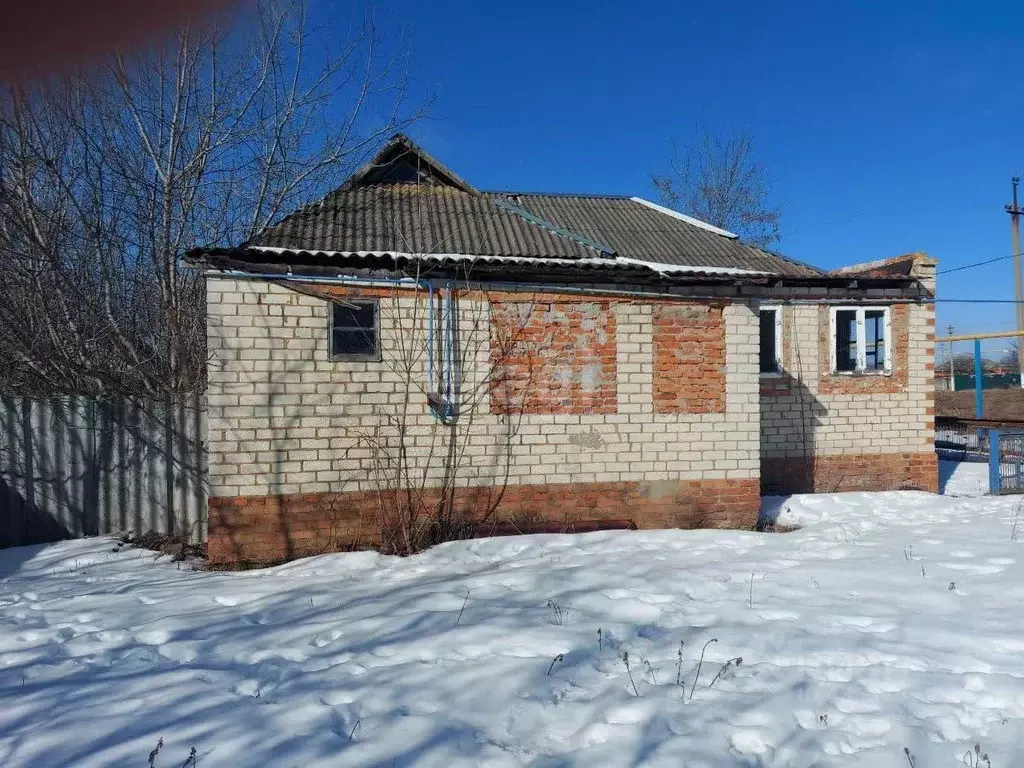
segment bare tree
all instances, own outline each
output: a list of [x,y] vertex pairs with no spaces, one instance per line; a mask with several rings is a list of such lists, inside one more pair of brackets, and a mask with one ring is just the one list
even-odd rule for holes
[[715,226],[736,233],[747,242],[760,247],[769,247],[779,240],[780,210],[769,203],[771,180],[766,167],[757,161],[753,138],[747,132],[728,137],[719,136],[705,129],[698,141],[681,153],[674,147],[667,174],[652,174],[652,182],[662,202]]
[[372,153],[383,139],[419,116],[421,109],[407,107],[408,74],[401,46],[381,39],[372,10],[354,16],[346,32],[312,27],[304,0],[262,0],[239,18],[221,17],[202,27],[187,27],[147,52],[113,53],[88,76],[8,89],[0,93],[0,348],[8,352],[0,373],[0,391],[39,395],[60,392],[174,395],[202,389],[206,370],[204,285],[201,277],[179,268],[178,255],[194,245],[226,245],[244,241],[286,212],[327,192]]
[[999,359],[999,363],[1012,371],[1016,371],[1018,366],[1018,352],[1020,344],[1020,339],[1014,339],[1002,350],[1002,354]]
[[468,272],[428,297],[423,290],[394,289],[380,302],[383,360],[391,386],[387,403],[376,407],[369,426],[359,429],[357,450],[368,452],[368,479],[376,496],[382,549],[397,554],[410,554],[437,542],[473,536],[493,520],[507,487],[524,410],[524,392],[529,389],[521,374],[514,390],[505,386],[508,361],[532,358],[523,332],[531,312],[502,312],[485,287],[472,285]]

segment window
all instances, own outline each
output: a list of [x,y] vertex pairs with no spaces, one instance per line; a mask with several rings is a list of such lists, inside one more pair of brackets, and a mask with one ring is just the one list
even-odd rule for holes
[[781,307],[761,307],[760,312],[760,374],[765,375],[781,374],[782,364],[782,314]]
[[890,327],[889,308],[852,308],[840,307],[832,309],[832,371],[842,373],[887,373],[891,371],[891,356],[889,351]]
[[371,361],[380,359],[379,330],[378,325],[379,313],[377,300],[367,301],[331,302],[330,345],[330,355],[332,360],[358,360]]

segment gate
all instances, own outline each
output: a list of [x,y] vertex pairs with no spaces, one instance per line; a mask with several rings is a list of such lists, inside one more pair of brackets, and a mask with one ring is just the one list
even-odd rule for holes
[[989,466],[990,492],[994,494],[1024,494],[1024,430],[1005,431],[1001,430],[991,430],[989,434],[990,447]]

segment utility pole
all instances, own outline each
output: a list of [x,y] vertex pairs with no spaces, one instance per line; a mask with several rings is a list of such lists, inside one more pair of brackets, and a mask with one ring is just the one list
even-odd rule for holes
[[[950,374],[949,387],[950,391],[955,391],[955,377],[953,351],[953,342],[950,340],[948,353],[949,357],[949,376]],[[952,337],[954,328],[952,324],[947,327],[948,332],[948,336]]]
[[[1005,207],[1011,218],[1011,232],[1014,262],[1014,277],[1016,305],[1016,326],[1018,331],[1024,331],[1024,283],[1022,277],[1019,217],[1023,211],[1018,205],[1018,186],[1021,178],[1014,176],[1012,180],[1012,205]],[[1020,343],[1020,337],[1018,337],[1017,354],[1017,362],[1019,385],[1024,387],[1024,344]]]

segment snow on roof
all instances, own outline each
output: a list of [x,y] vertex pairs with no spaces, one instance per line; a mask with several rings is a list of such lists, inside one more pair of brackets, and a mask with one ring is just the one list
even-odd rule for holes
[[700,228],[731,239],[738,239],[738,235],[682,213],[639,197],[634,197],[629,198],[635,202],[641,204],[669,216],[673,217]]

